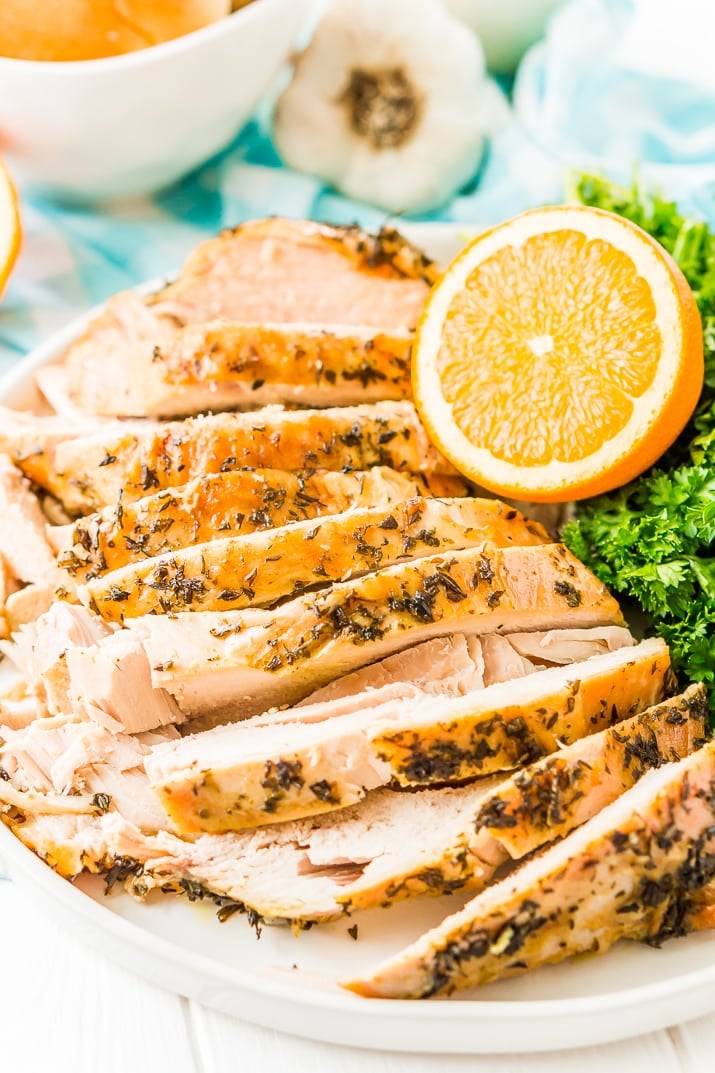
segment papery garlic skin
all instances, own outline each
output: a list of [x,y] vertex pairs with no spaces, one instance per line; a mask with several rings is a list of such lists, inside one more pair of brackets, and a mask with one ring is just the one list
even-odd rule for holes
[[484,53],[476,36],[434,0],[338,0],[320,22],[307,49],[298,57],[293,79],[276,106],[274,135],[279,152],[288,165],[323,178],[356,200],[369,202],[390,212],[423,211],[442,204],[474,175],[483,151],[485,126],[483,94],[486,85]]

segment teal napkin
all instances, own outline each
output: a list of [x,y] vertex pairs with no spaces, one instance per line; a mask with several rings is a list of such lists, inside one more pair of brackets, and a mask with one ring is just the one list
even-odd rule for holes
[[[176,272],[186,255],[201,239],[247,219],[277,214],[378,228],[389,217],[381,210],[344,198],[314,178],[283,168],[270,139],[267,117],[253,119],[228,149],[174,186],[151,197],[84,207],[63,205],[22,193],[25,240],[22,256],[0,308],[0,374],[22,355],[83,311],[120,289]],[[470,221],[485,225],[505,214],[504,200],[489,193],[490,150],[487,151],[481,170],[450,204],[419,219]],[[505,117],[510,116],[505,100],[501,97]]]

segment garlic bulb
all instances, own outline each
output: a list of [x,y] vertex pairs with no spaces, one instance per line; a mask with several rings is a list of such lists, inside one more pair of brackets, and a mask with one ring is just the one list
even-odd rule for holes
[[297,59],[293,79],[277,104],[274,133],[278,150],[289,165],[322,178],[355,199],[365,201],[392,212],[425,210],[443,203],[474,174],[483,150],[485,66],[483,51],[476,36],[434,0],[337,0],[320,22],[308,47]]

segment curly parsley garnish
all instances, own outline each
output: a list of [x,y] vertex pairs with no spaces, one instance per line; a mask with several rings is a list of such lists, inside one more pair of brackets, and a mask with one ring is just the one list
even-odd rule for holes
[[676,260],[692,288],[702,316],[705,348],[705,385],[695,415],[680,437],[654,468],[620,490],[578,504],[575,520],[564,527],[564,542],[616,593],[634,598],[641,604],[649,630],[663,636],[670,646],[675,669],[690,679],[715,683],[715,234],[705,222],[684,217],[675,204],[635,186],[630,190],[587,175],[577,181],[574,192],[580,202],[613,211],[635,222],[660,242]]

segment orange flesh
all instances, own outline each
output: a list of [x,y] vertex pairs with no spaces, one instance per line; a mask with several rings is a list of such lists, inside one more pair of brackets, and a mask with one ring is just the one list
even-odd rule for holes
[[[530,237],[520,247],[506,246],[477,266],[450,305],[437,362],[445,398],[451,404],[456,424],[471,442],[487,448],[496,457],[511,464],[530,467],[556,461],[573,463],[588,457],[627,426],[633,415],[634,403],[652,385],[662,355],[662,340],[651,290],[628,255],[600,239],[590,240],[578,231],[564,230]],[[567,286],[551,289],[552,280],[568,280]],[[492,358],[481,363],[482,353]]]

